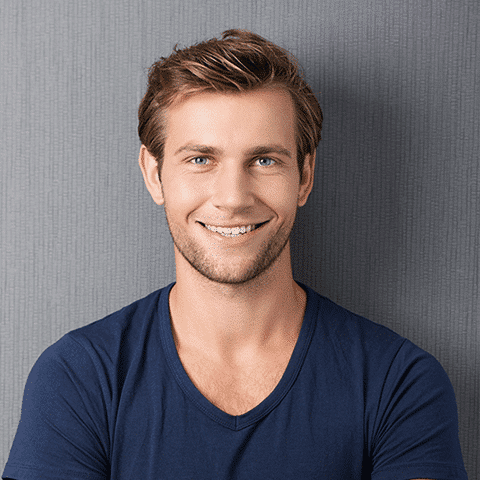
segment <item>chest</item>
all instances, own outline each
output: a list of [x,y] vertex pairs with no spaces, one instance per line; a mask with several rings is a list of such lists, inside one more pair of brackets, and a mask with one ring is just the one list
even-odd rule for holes
[[[254,479],[277,478],[310,480],[322,478],[362,478],[360,471],[363,459],[363,381],[360,376],[358,393],[354,393],[342,383],[342,379],[334,369],[330,369],[329,375],[318,375],[309,362],[304,363],[298,375],[294,375],[299,363],[288,365],[288,377],[293,383],[281,381],[282,387],[266,404],[267,408],[258,416],[251,416],[247,413],[269,396],[280,380],[290,359],[278,359],[278,363],[269,362],[270,367],[260,363],[249,371],[234,371],[200,358],[189,358],[181,355],[185,371],[194,385],[178,384],[165,363],[165,374],[159,377],[157,382],[151,382],[152,375],[136,376],[131,390],[126,391],[121,411],[116,416],[113,444],[117,453],[113,459],[112,478],[179,478],[223,478]],[[226,418],[210,405],[201,404],[191,395],[193,386],[212,404],[234,417]],[[331,374],[337,377],[335,384],[330,382]]]
[[278,384],[286,369],[291,355],[290,351],[279,353],[271,354],[264,358],[260,358],[246,366],[234,368],[225,364],[213,362],[200,356],[183,353],[179,354],[182,364],[188,376],[197,389],[214,405],[223,411],[231,415],[241,415],[251,410],[269,396]]

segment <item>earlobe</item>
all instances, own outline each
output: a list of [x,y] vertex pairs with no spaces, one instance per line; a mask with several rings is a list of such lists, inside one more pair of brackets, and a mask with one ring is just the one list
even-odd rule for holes
[[304,206],[313,187],[314,174],[315,162],[316,153],[314,152],[313,154],[305,156],[302,179],[301,180],[299,193],[298,200],[298,206],[300,207]]
[[162,205],[164,203],[164,199],[162,187],[158,173],[158,163],[155,157],[154,158],[143,144],[142,144],[139,155],[139,165],[143,175],[146,186],[153,199],[158,205]]

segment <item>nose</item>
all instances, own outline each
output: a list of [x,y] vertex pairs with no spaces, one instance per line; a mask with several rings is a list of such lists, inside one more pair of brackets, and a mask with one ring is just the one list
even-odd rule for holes
[[233,164],[225,164],[218,170],[213,187],[212,201],[215,207],[232,212],[239,212],[253,206],[255,201],[253,190],[253,180],[246,169],[243,165],[237,165]]

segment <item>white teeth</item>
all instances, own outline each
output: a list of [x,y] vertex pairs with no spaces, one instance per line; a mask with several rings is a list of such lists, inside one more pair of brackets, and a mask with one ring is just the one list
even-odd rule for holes
[[251,231],[255,228],[255,225],[242,226],[238,227],[229,228],[223,227],[217,227],[210,225],[205,225],[205,227],[211,231],[219,233],[224,236],[238,236],[242,234],[247,233]]

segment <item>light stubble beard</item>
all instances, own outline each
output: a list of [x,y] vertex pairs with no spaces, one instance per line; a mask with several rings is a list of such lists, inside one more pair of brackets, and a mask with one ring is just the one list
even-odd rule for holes
[[217,283],[233,285],[239,285],[244,284],[252,280],[268,270],[278,258],[287,245],[293,226],[293,222],[289,225],[284,225],[274,234],[262,242],[259,251],[250,264],[240,268],[233,268],[229,269],[226,264],[221,265],[215,262],[214,255],[207,253],[197,244],[192,239],[187,236],[169,220],[168,207],[164,204],[167,222],[174,244],[179,252],[194,269],[203,276],[212,281]]

